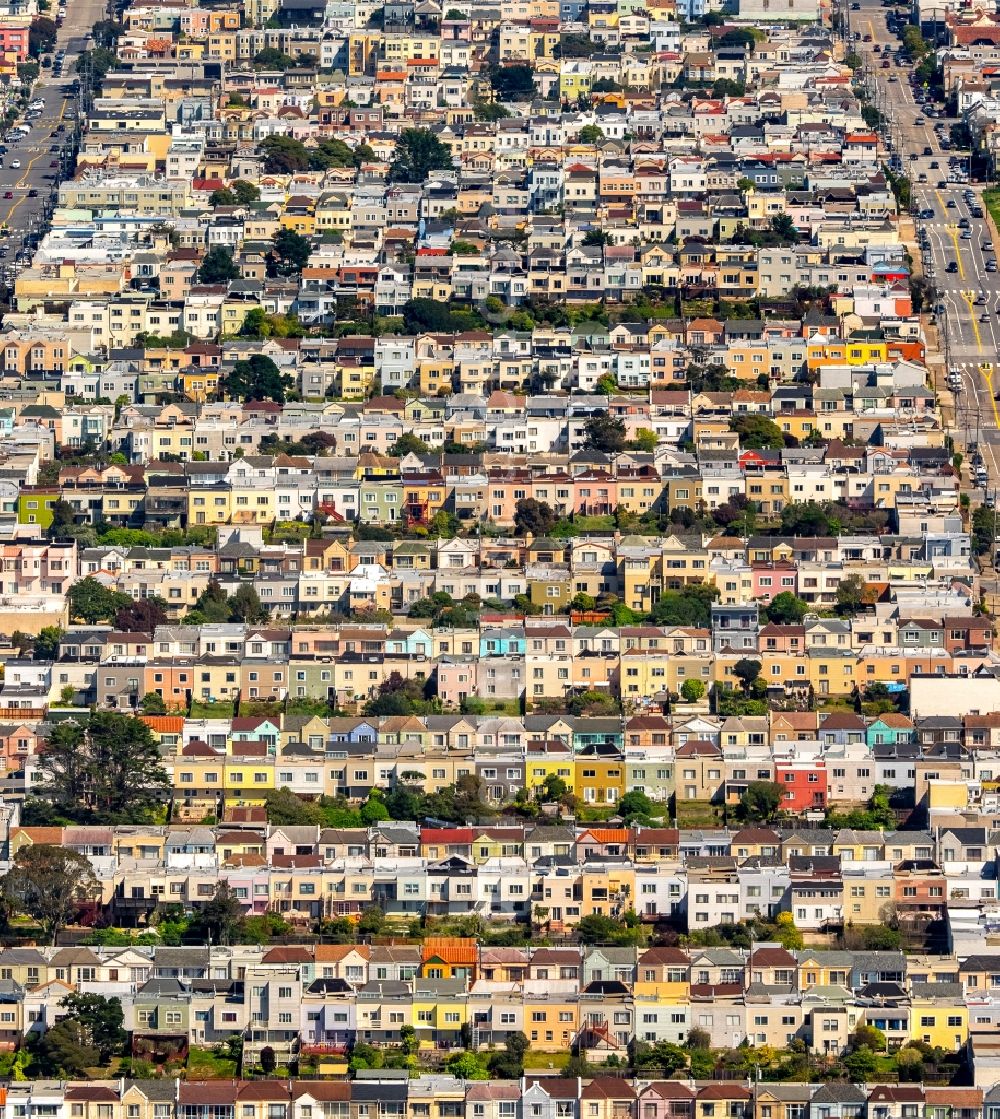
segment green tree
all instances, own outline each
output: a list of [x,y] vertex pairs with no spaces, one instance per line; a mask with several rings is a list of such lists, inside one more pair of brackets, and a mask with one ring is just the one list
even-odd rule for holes
[[161,715],[166,714],[167,709],[164,701],[162,697],[158,692],[150,691],[143,696],[140,705],[145,715]]
[[864,1023],[857,1026],[851,1035],[850,1040],[853,1049],[866,1048],[874,1052],[886,1052],[886,1036],[882,1031],[873,1026]]
[[224,379],[224,390],[232,399],[253,400],[270,400],[285,403],[286,393],[292,383],[291,378],[284,374],[272,359],[262,354],[254,354],[248,359],[242,359],[235,362]]
[[85,623],[93,625],[101,621],[110,621],[118,611],[132,603],[131,597],[108,589],[93,576],[88,576],[69,587],[68,598],[70,617],[82,619]]
[[233,206],[237,204],[236,194],[228,188],[218,188],[210,193],[208,201],[212,209],[222,206]]
[[86,1045],[97,1049],[99,1056],[99,1064],[106,1065],[112,1057],[122,1055],[128,1038],[124,1025],[124,1016],[120,999],[116,997],[106,997],[99,994],[72,992],[62,999],[60,1005],[67,1013],[68,1017],[80,1024]]
[[836,601],[838,611],[852,616],[858,612],[864,604],[865,582],[859,574],[852,574],[839,581],[836,593]]
[[681,686],[680,693],[685,702],[691,703],[695,703],[699,701],[704,697],[706,689],[704,684],[701,680],[694,678],[687,678]]
[[389,449],[390,456],[403,457],[409,454],[414,454],[420,456],[427,456],[430,452],[430,447],[425,441],[411,432],[404,432]]
[[265,47],[254,56],[253,63],[255,68],[260,69],[285,71],[295,65],[295,58],[273,47]]
[[791,244],[797,243],[799,236],[798,231],[791,216],[787,214],[780,214],[774,216],[771,220],[771,229],[782,241]]
[[766,607],[766,613],[769,621],[777,625],[797,625],[801,623],[809,608],[807,603],[789,591],[784,591],[775,596]]
[[647,453],[654,453],[659,443],[659,438],[655,432],[646,428],[638,428],[632,441],[633,449]]
[[738,434],[741,447],[745,449],[782,449],[785,445],[784,436],[777,424],[766,416],[755,414],[741,414],[730,419],[730,430]]
[[585,444],[587,448],[610,454],[619,453],[625,449],[626,441],[626,428],[623,420],[612,416],[605,411],[596,411],[585,421],[584,428]]
[[35,1035],[36,1039],[31,1046],[33,1060],[43,1076],[74,1077],[87,1078],[90,1069],[100,1064],[100,1055],[96,1046],[87,1043],[85,1029],[80,1022],[72,1018],[65,1018],[57,1022],[42,1035]]
[[221,245],[215,245],[208,250],[203,258],[197,274],[198,280],[201,284],[218,285],[228,284],[232,280],[238,279],[241,274],[230,249]]
[[434,170],[450,170],[453,166],[451,151],[434,133],[427,129],[409,128],[402,131],[397,139],[395,152],[390,167],[389,182],[423,183]]
[[972,544],[976,555],[980,556],[989,553],[994,544],[996,520],[996,514],[994,510],[981,505],[974,510],[972,516]]
[[569,786],[564,780],[555,774],[549,773],[545,778],[538,792],[538,799],[546,802],[561,801],[569,792]]
[[57,657],[60,643],[64,634],[62,628],[58,626],[48,626],[41,629],[34,639],[32,649],[33,660],[49,662],[54,661]]
[[749,783],[740,800],[740,815],[748,821],[765,822],[772,820],[780,808],[784,795],[783,787],[776,782],[764,780],[754,780]]
[[275,826],[312,826],[323,823],[323,815],[320,806],[314,802],[302,799],[286,786],[277,789],[269,790],[265,793],[265,806],[268,822]]
[[300,273],[308,262],[312,249],[309,239],[290,229],[281,228],[273,237],[271,251],[268,255],[268,273],[273,276],[288,276]]
[[630,822],[637,818],[649,821],[656,813],[656,809],[653,803],[647,795],[639,791],[633,790],[624,794],[620,799],[617,806],[617,813],[625,822]]
[[58,845],[41,843],[23,847],[17,852],[11,868],[0,880],[0,891],[11,909],[38,921],[49,943],[54,944],[57,933],[73,920],[83,904],[96,898],[100,888],[88,858],[74,851]]
[[876,1073],[878,1067],[876,1055],[866,1047],[861,1047],[842,1057],[841,1061],[848,1073],[853,1083],[864,1083],[872,1080]]
[[256,147],[264,159],[264,171],[269,174],[288,174],[308,169],[310,162],[309,151],[302,142],[289,136],[274,135],[263,138]]
[[217,885],[213,898],[202,906],[196,913],[189,930],[196,939],[212,942],[216,944],[228,944],[234,942],[242,925],[244,917],[243,907],[226,882],[222,882]]
[[264,623],[269,617],[269,610],[263,605],[255,588],[250,583],[243,583],[229,600],[231,619],[253,625]]
[[385,912],[375,904],[364,908],[357,925],[358,932],[363,935],[376,936],[380,934],[385,927],[386,921]]
[[533,67],[523,63],[494,66],[490,71],[490,82],[496,97],[504,101],[523,101],[533,99],[536,93]]
[[141,720],[112,711],[96,711],[91,714],[85,726],[74,720],[63,721],[53,727],[44,750],[36,759],[40,783],[33,792],[51,803],[61,814],[78,823],[133,824],[148,822],[154,812],[166,802],[170,783],[161,762],[159,748],[149,729]]
[[584,144],[595,145],[600,143],[605,137],[603,130],[597,125],[588,124],[581,127],[578,136],[579,142]]
[[240,205],[247,205],[260,199],[260,192],[259,188],[255,183],[245,180],[236,180],[230,184],[230,189]]
[[[865,950],[872,951],[885,951],[900,950],[902,943],[902,936],[899,930],[891,928],[886,924],[866,926],[862,932],[862,940]],[[873,1046],[869,1047],[884,1049],[884,1040],[883,1045],[879,1047]]]
[[489,1073],[475,1053],[469,1052],[463,1052],[452,1055],[447,1062],[447,1068],[451,1075],[461,1080],[485,1080],[489,1078]]
[[744,692],[748,692],[761,673],[761,662],[748,658],[742,658],[733,665],[732,673],[740,681]]

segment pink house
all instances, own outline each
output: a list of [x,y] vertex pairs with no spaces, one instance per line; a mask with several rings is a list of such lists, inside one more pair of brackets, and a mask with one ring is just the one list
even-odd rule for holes
[[753,597],[769,603],[776,595],[786,591],[796,594],[797,588],[797,568],[793,563],[751,563],[752,589]]
[[458,707],[463,699],[468,696],[477,694],[478,659],[459,660],[445,657],[438,661],[437,668],[437,694],[446,705]]

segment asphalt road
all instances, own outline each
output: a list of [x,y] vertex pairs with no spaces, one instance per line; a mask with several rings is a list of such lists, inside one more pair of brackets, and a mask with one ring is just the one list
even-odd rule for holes
[[[70,87],[76,77],[75,64],[78,56],[85,47],[90,28],[105,15],[105,0],[73,0],[67,5],[67,15],[57,33],[56,48],[66,51],[61,78],[54,77],[51,70],[42,70],[31,99],[44,101],[45,108],[40,117],[31,122],[31,132],[22,139],[15,140],[13,131],[6,141],[7,149],[0,172],[0,223],[10,226],[10,234],[0,238],[0,247],[7,249],[7,259],[1,263],[11,266],[27,235],[34,231],[41,232],[52,193],[58,184],[61,166],[49,166],[54,161],[60,162],[62,148],[71,145],[73,134],[72,112],[75,106]],[[65,165],[67,175],[73,171],[71,166]],[[64,127],[63,133],[56,132],[61,123]],[[33,190],[37,191],[35,198],[29,193]]]
[[[926,245],[921,256],[926,279],[934,285],[941,308],[936,318],[948,366],[962,372],[962,385],[954,400],[958,443],[978,442],[994,485],[1000,482],[1000,415],[993,391],[1000,392],[1000,271],[987,272],[986,260],[1000,260],[995,249],[985,248],[993,241],[985,219],[972,216],[972,205],[981,206],[982,184],[955,182],[949,169],[949,158],[963,153],[940,148],[940,135],[947,136],[955,119],[943,119],[943,133],[934,132],[940,117],[926,118],[910,81],[912,66],[892,61],[887,69],[882,64],[886,54],[874,54],[876,44],[896,49],[898,38],[887,30],[886,17],[891,10],[882,8],[879,0],[860,0],[861,11],[845,11],[849,28],[873,39],[852,44],[864,59],[866,79],[875,104],[888,119],[893,152],[901,155],[904,172],[910,177],[915,211],[933,211],[933,217],[914,219],[918,232],[926,231]],[[971,206],[966,197],[967,189],[975,194]],[[958,224],[967,221],[969,237]]]

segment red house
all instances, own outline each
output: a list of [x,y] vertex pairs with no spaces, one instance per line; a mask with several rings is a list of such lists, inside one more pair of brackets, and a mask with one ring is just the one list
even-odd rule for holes
[[809,760],[777,762],[775,766],[775,781],[784,788],[784,796],[781,806],[784,811],[795,812],[826,809],[828,792],[828,777],[824,762]]

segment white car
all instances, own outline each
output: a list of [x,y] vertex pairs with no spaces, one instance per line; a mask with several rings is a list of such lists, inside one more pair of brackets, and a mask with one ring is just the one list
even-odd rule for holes
[[12,169],[21,169],[21,161],[18,159],[14,159],[10,165]]

